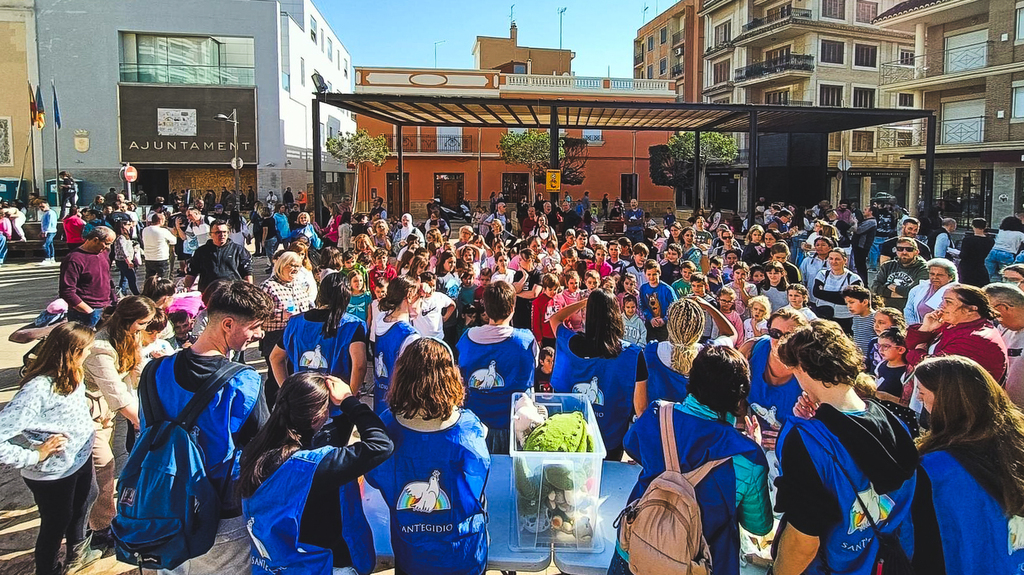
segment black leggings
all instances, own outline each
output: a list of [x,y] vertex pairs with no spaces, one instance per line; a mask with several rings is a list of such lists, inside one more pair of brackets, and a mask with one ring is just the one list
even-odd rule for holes
[[40,525],[36,543],[35,554],[36,574],[47,575],[59,573],[58,564],[58,556],[62,539],[66,538],[67,549],[69,554],[74,546],[84,541],[89,514],[98,493],[98,489],[91,460],[89,460],[75,473],[62,479],[41,481],[28,479],[24,480],[34,497],[40,516]]

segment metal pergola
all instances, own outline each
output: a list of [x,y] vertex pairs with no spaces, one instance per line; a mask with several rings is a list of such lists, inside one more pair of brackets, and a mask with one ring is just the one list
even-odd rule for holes
[[[930,199],[933,189],[936,118],[932,110],[903,109],[808,107],[782,105],[765,105],[621,101],[545,98],[462,97],[384,94],[349,94],[320,92],[316,94],[312,102],[314,195],[316,214],[320,216],[322,199],[322,153],[319,104],[324,103],[396,126],[397,157],[400,188],[404,172],[403,127],[448,126],[474,128],[547,128],[552,142],[550,163],[552,169],[558,169],[559,163],[557,142],[560,129],[589,129],[643,131],[691,131],[695,133],[695,147],[699,148],[700,132],[748,132],[750,137],[749,148],[748,206],[753,206],[757,197],[756,172],[758,168],[758,134],[763,133],[827,133],[924,119],[927,123],[924,184],[923,191]],[[748,219],[753,218],[753,210],[748,208]],[[698,181],[695,197],[700,191]]]

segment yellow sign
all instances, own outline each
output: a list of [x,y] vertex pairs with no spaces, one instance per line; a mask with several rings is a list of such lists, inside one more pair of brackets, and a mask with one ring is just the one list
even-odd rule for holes
[[550,192],[556,192],[560,191],[561,170],[546,170],[546,190]]

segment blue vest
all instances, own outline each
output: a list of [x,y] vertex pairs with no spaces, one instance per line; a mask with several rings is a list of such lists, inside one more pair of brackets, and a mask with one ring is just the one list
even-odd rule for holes
[[[207,474],[218,493],[224,509],[228,510],[235,506],[237,501],[233,483],[238,479],[241,449],[234,444],[232,433],[237,432],[248,418],[256,404],[262,389],[262,379],[256,371],[250,368],[242,370],[224,385],[197,420],[197,442],[202,451]],[[178,385],[174,373],[174,364],[182,355],[176,354],[173,358],[160,362],[155,375],[161,404],[169,417],[177,417],[194,394]],[[146,427],[145,417],[141,409],[139,413],[142,429]]]
[[952,455],[943,450],[922,455],[921,466],[927,473],[932,485],[932,500],[938,524],[947,574],[971,574],[1024,573],[1024,517],[1007,518],[1001,506]]
[[771,339],[767,336],[763,336],[756,341],[750,357],[751,377],[751,385],[748,402],[752,410],[756,415],[762,428],[779,430],[792,413],[793,409],[802,393],[800,386],[795,376],[781,386],[772,385],[763,380],[771,352]]
[[514,392],[522,392],[533,387],[535,368],[535,360],[532,350],[535,338],[531,331],[524,329],[514,329],[512,335],[504,341],[491,344],[479,344],[470,340],[467,331],[460,339],[457,345],[460,372],[467,389],[465,407],[473,411],[489,429],[509,431],[510,427],[511,397]]
[[485,438],[486,431],[480,421],[471,411],[462,410],[458,422],[450,428],[434,432],[420,432],[401,426],[389,411],[383,412],[382,419],[395,446],[393,456],[365,476],[368,482],[381,491],[391,516],[391,541],[397,568],[411,575],[432,575],[438,573],[454,575],[479,575],[485,572],[487,560],[487,544],[486,518],[482,502],[490,464]]
[[[739,574],[739,526],[736,508],[736,479],[733,465],[728,462],[717,467],[695,487],[696,498],[701,508],[702,526],[710,548],[715,573]],[[673,415],[673,425],[680,456],[680,467],[683,472],[691,471],[712,460],[736,456],[742,456],[756,464],[768,468],[763,451],[753,442],[728,424],[707,420],[677,410]],[[629,501],[640,498],[654,479],[666,470],[660,432],[659,407],[655,405],[647,409],[626,435],[625,444],[629,453],[639,454],[642,469]]]
[[365,323],[357,317],[347,313],[341,318],[336,335],[332,338],[325,338],[322,333],[324,323],[307,320],[304,313],[292,317],[285,328],[281,345],[285,350],[295,372],[316,371],[328,373],[347,381],[351,378],[352,362],[349,348],[355,333],[360,326],[366,329]]
[[[824,486],[838,502],[843,520],[821,538],[820,551],[805,572],[812,575],[870,575],[879,546],[870,524],[859,503],[851,481],[883,533],[897,532],[908,558],[913,556],[914,536],[910,513],[912,500],[916,485],[916,475],[892,492],[883,494],[877,493],[867,477],[858,467],[847,450],[822,422],[794,417],[788,419],[779,437],[777,450],[783,474],[785,474],[784,443],[789,433],[797,429]],[[837,467],[832,454],[842,467]],[[905,429],[896,431],[907,433]]]
[[391,376],[403,345],[407,337],[418,334],[410,323],[402,321],[393,324],[384,335],[378,336],[375,343],[374,358],[374,410],[379,416],[387,408],[386,397],[390,382]]
[[[250,538],[252,573],[257,574],[270,574],[291,571],[312,575],[331,575],[333,567],[333,556],[331,550],[300,543],[299,539],[302,517],[317,466],[335,447],[328,446],[313,450],[297,451],[274,472],[272,476],[265,480],[251,497],[242,501],[244,516]],[[362,510],[358,482],[343,485],[339,494],[341,498],[343,538],[349,547],[354,566],[358,572],[365,575],[371,572],[376,562],[371,532]]]
[[626,341],[622,341],[622,351],[616,358],[581,358],[572,353],[569,347],[569,339],[576,333],[560,324],[557,334],[555,362],[550,383],[556,393],[576,393],[586,395],[591,401],[607,451],[619,449],[632,417],[633,409],[632,399],[636,381],[636,367],[641,348]]
[[687,393],[688,377],[676,372],[670,367],[665,365],[658,357],[658,350],[659,342],[651,342],[644,347],[644,355],[648,371],[647,390],[647,399],[648,403],[660,400],[672,402],[682,402],[686,397]]

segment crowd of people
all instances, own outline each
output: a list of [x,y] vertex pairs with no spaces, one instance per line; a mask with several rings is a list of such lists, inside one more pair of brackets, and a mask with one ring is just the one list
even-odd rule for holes
[[[216,542],[166,573],[272,572],[367,573],[374,564],[369,528],[358,506],[358,477],[381,491],[391,513],[391,541],[398,573],[483,573],[487,562],[487,523],[483,495],[492,455],[510,453],[512,393],[578,393],[590,399],[609,461],[632,460],[643,469],[629,499],[634,502],[668,469],[662,445],[674,446],[682,473],[721,460],[694,486],[714,573],[738,573],[742,562],[774,561],[774,573],[879,573],[878,561],[905,562],[919,573],[1012,572],[1024,561],[1024,310],[1024,220],[1007,218],[992,238],[983,219],[957,244],[954,220],[933,218],[936,229],[922,236],[921,221],[885,207],[759,205],[755,224],[746,229],[716,211],[682,220],[672,210],[658,218],[631,202],[520,200],[512,210],[499,193],[457,228],[434,203],[418,225],[410,213],[391,218],[378,198],[367,213],[354,213],[348,202],[330,206],[322,227],[286,189],[282,202],[222,195],[217,205],[179,192],[139,217],[117,196],[97,214],[89,207],[79,237],[68,232],[82,212],[73,206],[62,220],[72,251],[62,259],[58,292],[70,320],[50,332],[12,401],[0,413],[0,462],[19,468],[41,511],[35,563],[39,574],[74,572],[96,560],[102,549],[161,534],[132,534],[126,508],[145,505],[145,495],[116,487],[113,430],[125,425],[129,452],[164,417],[178,417],[201,391],[213,394],[191,428],[220,506]],[[620,540],[608,573],[636,573]],[[245,359],[254,343],[267,369],[264,378]],[[267,280],[253,283],[264,261]]]

